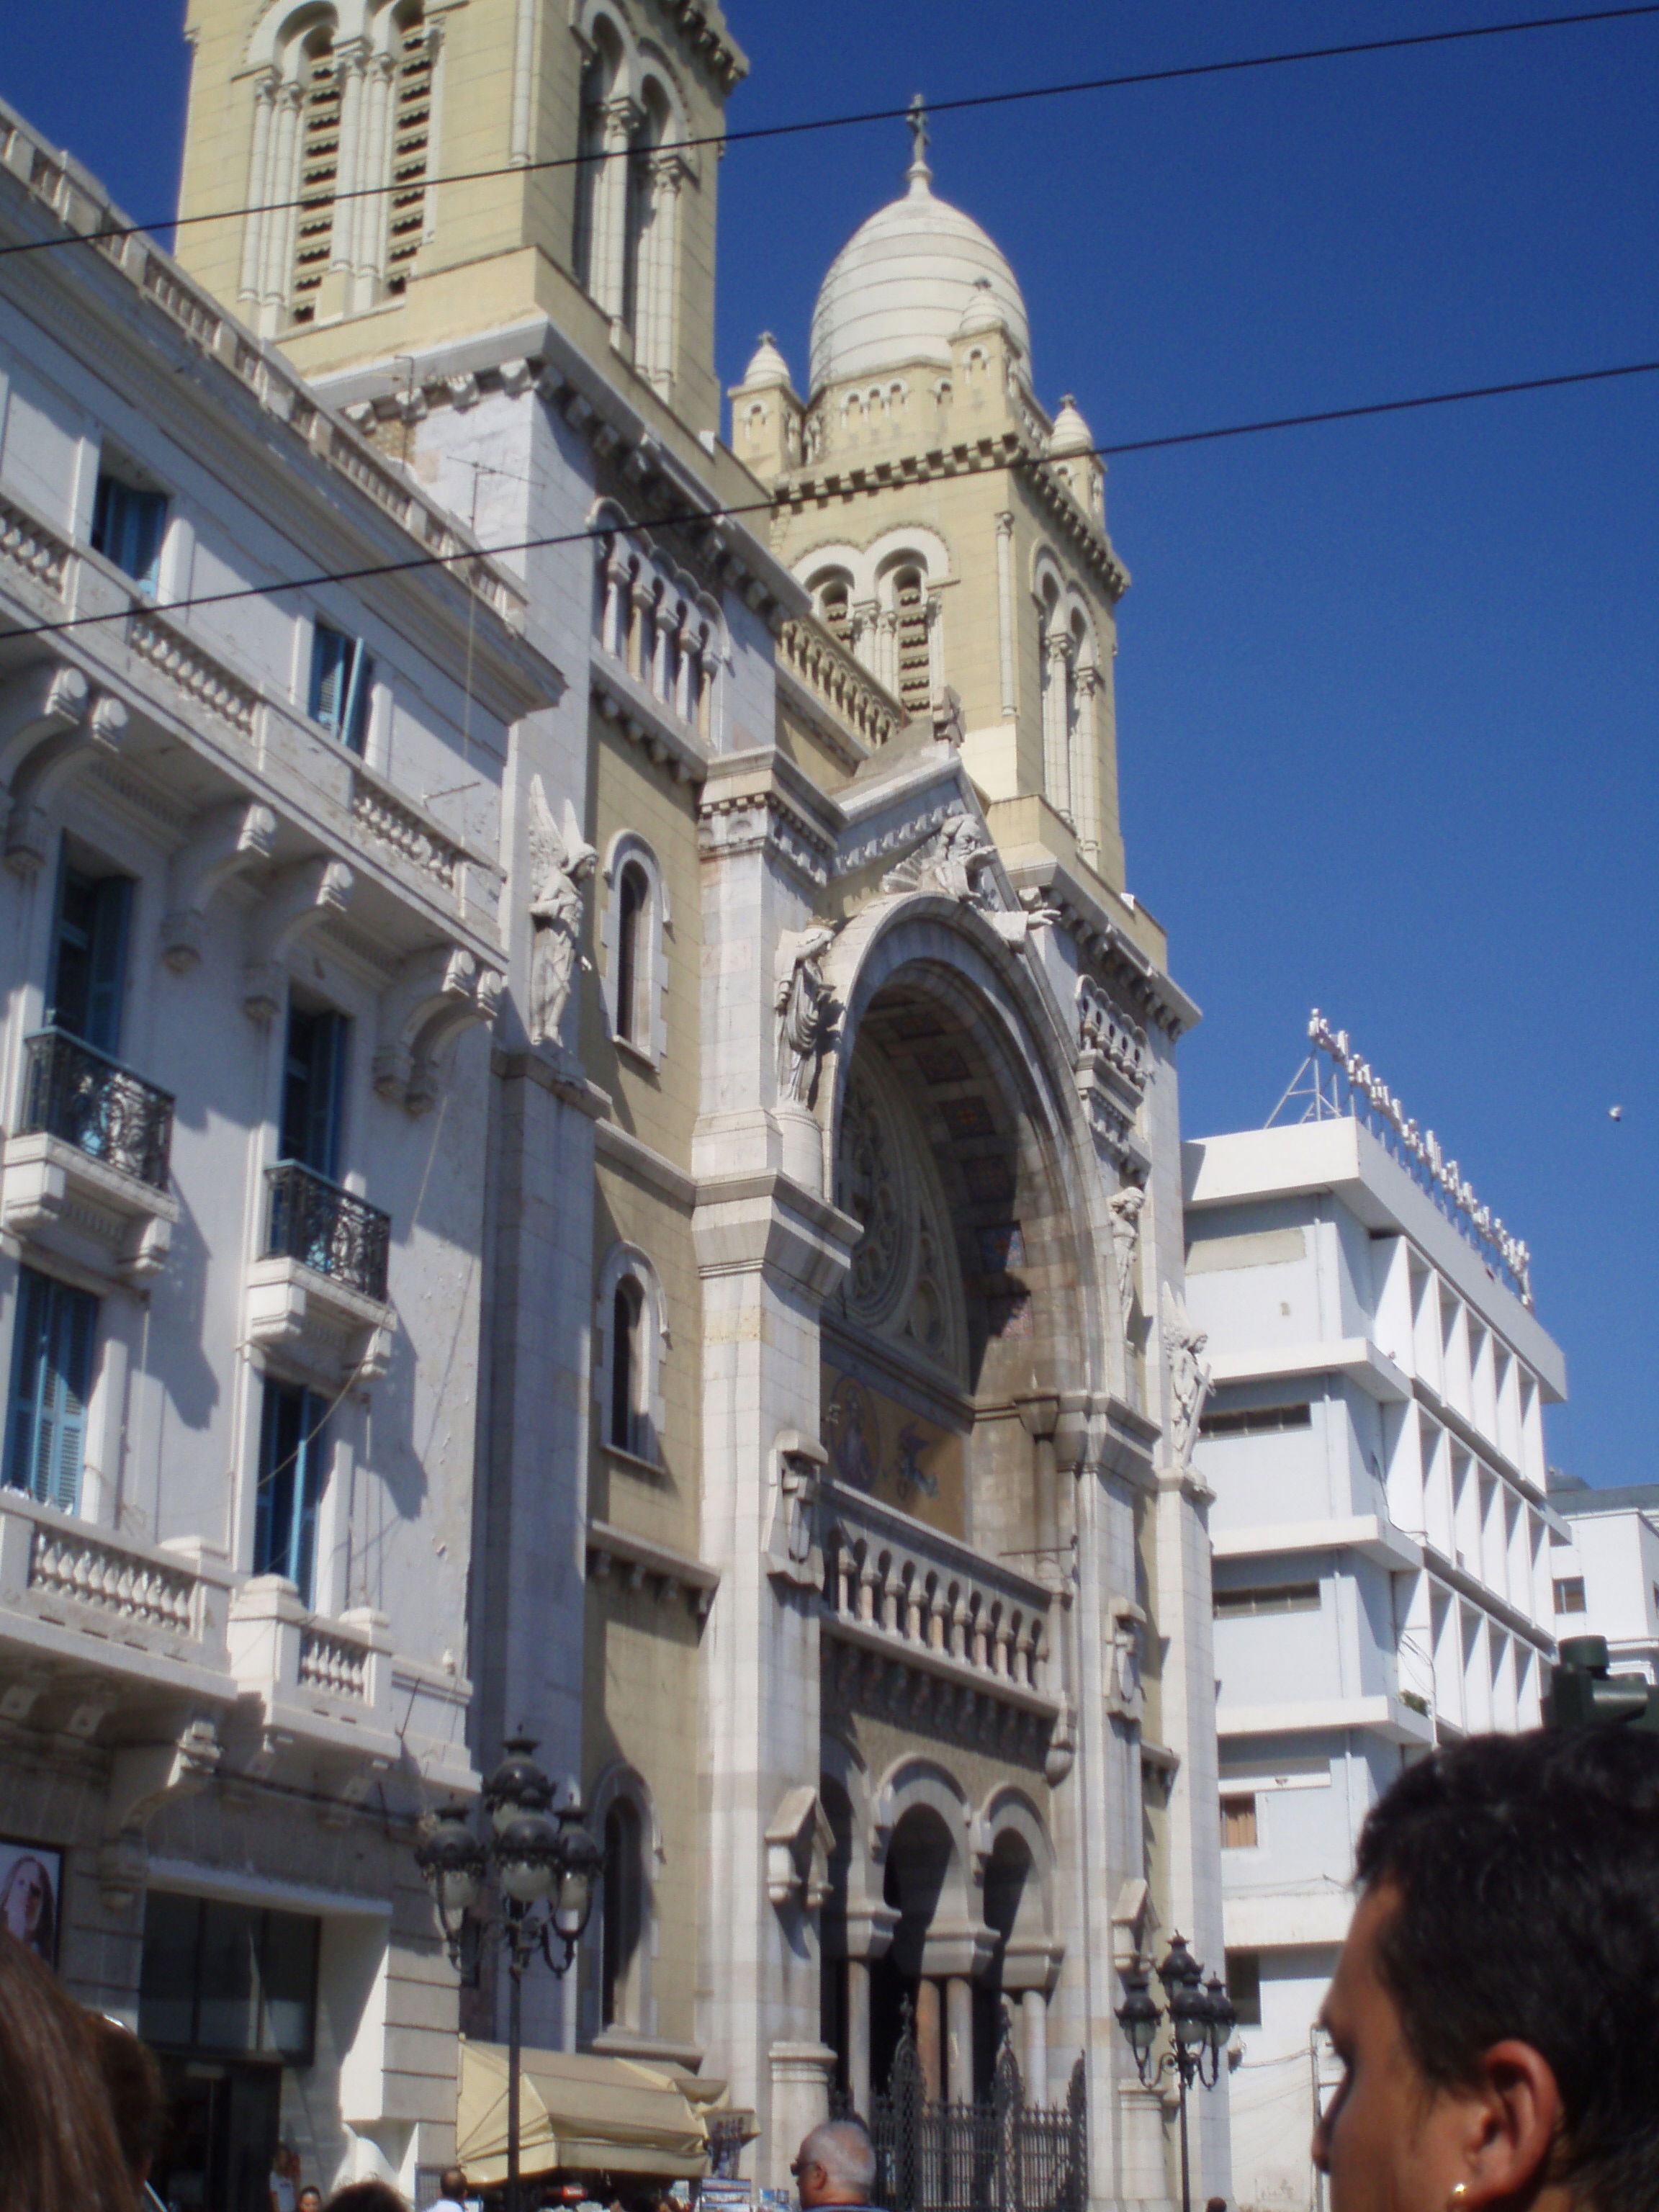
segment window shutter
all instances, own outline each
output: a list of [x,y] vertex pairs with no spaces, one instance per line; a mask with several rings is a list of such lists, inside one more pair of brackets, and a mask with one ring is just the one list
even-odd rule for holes
[[50,1421],[42,1421],[37,1457],[39,1480],[35,1495],[43,1502],[70,1514],[78,1510],[98,1303],[86,1293],[53,1284],[49,1367]]
[[85,1040],[97,1049],[115,1057],[119,1048],[127,939],[133,885],[128,878],[113,876],[102,878],[95,885],[91,940],[88,958],[89,975]]
[[27,1267],[20,1271],[7,1429],[4,1476],[6,1486],[33,1492],[40,1394],[46,1370],[46,1353],[51,1283]]
[[359,639],[349,641],[344,659],[344,694],[337,724],[337,733],[349,750],[361,756],[366,750],[374,662]]

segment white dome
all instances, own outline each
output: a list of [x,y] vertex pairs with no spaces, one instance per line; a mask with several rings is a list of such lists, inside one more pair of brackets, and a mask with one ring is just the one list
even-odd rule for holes
[[1093,440],[1088,424],[1077,408],[1071,394],[1063,397],[1060,410],[1054,419],[1048,449],[1052,458],[1092,451]]
[[744,373],[742,381],[743,388],[757,386],[787,386],[790,380],[787,362],[776,346],[772,332],[762,333],[757,349]]
[[859,228],[834,261],[820,289],[811,326],[810,380],[813,394],[830,382],[919,362],[949,368],[951,342],[970,307],[987,299],[974,288],[981,282],[1012,338],[1029,357],[1029,321],[1022,295],[1007,261],[987,234],[969,216],[933,195],[925,162],[911,166],[908,194],[882,209]]

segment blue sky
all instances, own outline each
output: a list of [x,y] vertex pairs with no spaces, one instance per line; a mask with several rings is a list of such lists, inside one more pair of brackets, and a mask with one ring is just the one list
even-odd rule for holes
[[[1297,1066],[1310,1006],[1345,1026],[1414,1115],[1437,1131],[1485,1200],[1533,1247],[1539,1316],[1566,1349],[1573,1401],[1553,1418],[1552,1456],[1598,1483],[1658,1475],[1645,1395],[1659,1329],[1659,973],[1654,877],[1659,843],[1659,377],[1116,461],[1108,481],[1109,525],[1135,580],[1121,608],[1118,723],[1131,885],[1170,930],[1173,969],[1207,1018],[1181,1052],[1183,1124],[1190,1134],[1261,1122]],[[1659,356],[1659,17],[939,118],[934,186],[991,230],[1025,289],[1042,397],[1072,392],[1102,441]],[[1507,19],[1522,0],[1255,0],[1255,4],[895,0],[728,0],[753,71],[731,106],[733,126],[1315,43]],[[172,204],[186,68],[169,0],[63,0],[8,24],[0,92],[100,173],[140,218]],[[732,149],[721,167],[720,370],[729,384],[767,327],[799,373],[817,283],[848,233],[898,188],[908,141],[891,125]]]

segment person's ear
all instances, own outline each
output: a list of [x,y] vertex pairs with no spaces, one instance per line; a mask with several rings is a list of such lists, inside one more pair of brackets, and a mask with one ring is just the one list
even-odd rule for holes
[[1534,2045],[1511,2039],[1490,2046],[1481,2058],[1477,2079],[1462,2094],[1465,2116],[1460,2162],[1462,2174],[1452,2197],[1452,2212],[1480,2212],[1482,2207],[1516,2197],[1542,2179],[1561,2123],[1561,2099],[1553,2069]]

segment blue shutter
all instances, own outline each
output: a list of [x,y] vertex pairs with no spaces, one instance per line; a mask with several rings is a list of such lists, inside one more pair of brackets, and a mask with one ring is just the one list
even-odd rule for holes
[[40,1385],[44,1376],[51,1282],[31,1269],[22,1268],[19,1274],[5,1450],[4,1480],[6,1486],[32,1492]]
[[338,726],[338,734],[349,750],[360,756],[365,753],[374,664],[361,641],[352,641],[348,650],[349,676]]
[[322,1425],[326,1412],[325,1401],[307,1389],[301,1394],[301,1426],[295,1498],[291,1578],[298,1588],[302,1602],[309,1608],[314,1603],[316,1528],[324,1455]]
[[253,1567],[255,1574],[278,1574],[294,1583],[307,1607],[313,1602],[316,1522],[324,1458],[322,1426],[327,1411],[325,1401],[311,1391],[267,1379],[262,1411]]
[[26,1490],[37,1500],[72,1514],[78,1509],[99,1304],[89,1295],[25,1269],[21,1271],[5,1469],[7,1485]]
[[50,1355],[52,1415],[50,1443],[43,1430],[37,1461],[41,1480],[35,1494],[42,1502],[70,1514],[78,1509],[96,1326],[97,1301],[86,1293],[54,1284],[54,1310]]
[[94,896],[85,1039],[96,1048],[114,1058],[119,1050],[128,929],[131,902],[132,882],[125,877],[109,876],[96,882]]

